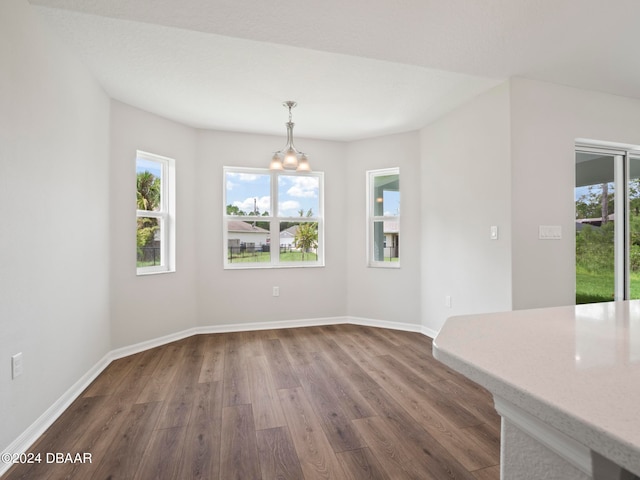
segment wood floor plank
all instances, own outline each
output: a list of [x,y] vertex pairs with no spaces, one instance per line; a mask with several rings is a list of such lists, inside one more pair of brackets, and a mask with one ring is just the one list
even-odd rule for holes
[[308,346],[310,352],[317,352],[326,351],[329,347],[328,343],[329,337],[325,336],[325,331],[319,326],[312,327],[307,327],[299,329],[305,340]]
[[199,382],[200,372],[201,372],[204,359],[204,355],[189,355],[184,358],[183,362],[179,367],[175,384],[181,383],[187,385],[193,385]]
[[152,434],[160,412],[160,402],[141,404],[134,404],[126,416],[123,427],[114,438],[109,446],[101,452],[93,452],[98,465],[94,474],[83,478],[122,480],[134,478]]
[[[129,413],[131,406],[131,402],[126,404],[122,402],[122,398],[119,392],[111,396],[111,401],[105,402],[104,407],[97,410],[88,418],[82,429],[74,439],[72,445],[60,453],[70,453],[74,459],[79,453],[82,458],[86,453],[90,453],[92,458],[96,454],[96,461],[84,462],[54,463],[46,476],[40,477],[45,480],[94,478],[94,472],[98,465],[98,460],[108,453],[108,447],[114,438],[124,427],[124,423]],[[132,372],[131,376],[136,377]]]
[[184,347],[174,342],[158,348],[156,357],[157,361],[156,366],[152,372],[150,378],[140,392],[136,400],[137,403],[145,403],[165,400],[172,392],[172,383],[177,374],[178,370],[177,365],[180,363]]
[[441,368],[434,368],[434,363],[423,361],[427,354],[419,354],[411,348],[407,346],[399,346],[391,353],[392,357],[399,361],[408,368],[412,370],[426,382],[446,381],[454,378],[452,374],[449,370],[445,370]]
[[153,431],[150,437],[148,445],[141,459],[141,462],[133,480],[146,480],[150,479],[165,480],[172,480],[178,478],[177,473],[180,460],[183,451],[186,427],[182,426],[180,427],[166,428]]
[[264,356],[265,354],[262,341],[263,339],[267,339],[270,337],[262,330],[257,331],[249,331],[241,332],[240,335],[243,347],[244,354],[250,357],[253,356]]
[[223,395],[224,401],[223,406],[244,405],[250,404],[251,401],[248,374],[246,363],[247,357],[243,355],[240,333],[226,334],[226,341],[224,360],[223,385]]
[[497,466],[490,467],[472,472],[476,480],[500,480],[500,465],[495,465]]
[[452,421],[457,427],[462,428],[481,424],[484,420],[475,415],[458,402],[458,395],[454,396],[448,396],[444,394],[409,368],[390,355],[389,355],[374,358],[374,364],[376,364],[389,375],[393,374],[394,378],[401,384],[404,392],[411,392],[415,395],[429,401],[429,405],[443,416],[452,419]]
[[329,442],[336,453],[348,450],[360,449],[366,446],[352,425],[349,416],[341,407],[341,402],[335,394],[325,376],[317,370],[313,364],[306,364],[295,367],[298,377]]
[[453,380],[441,380],[430,384],[447,398],[455,398],[455,402],[474,414],[475,417],[489,423],[499,422],[500,418],[494,408],[492,396],[486,392],[462,387],[460,383]]
[[299,480],[304,478],[303,472],[290,435],[288,427],[277,427],[256,432],[262,475],[262,479],[295,480]]
[[383,469],[395,480],[440,480],[433,477],[420,471],[408,453],[403,437],[396,437],[391,431],[383,418],[377,416],[367,418],[354,420],[354,424],[366,441],[368,446],[371,450]]
[[324,434],[319,422],[302,388],[295,388],[286,390],[280,390],[279,394],[287,422],[292,435],[293,441],[301,466],[305,480],[313,480],[317,479],[328,480],[340,480],[344,478],[345,474],[333,451],[329,442]]
[[411,346],[419,351],[432,352],[432,347],[433,341],[429,336],[417,334],[415,332],[411,332],[400,330],[385,330],[385,334],[391,337],[395,338],[395,342],[401,347]]
[[283,414],[276,387],[272,374],[265,356],[255,356],[249,358],[247,362],[251,395],[251,400],[256,430],[268,429],[278,427],[285,426],[286,422]]
[[328,349],[326,357],[335,365],[335,368],[339,369],[344,377],[348,378],[351,383],[359,390],[366,390],[378,387],[376,382],[363,370],[361,366],[342,349],[333,339],[328,339],[327,344]]
[[[469,437],[455,424],[454,419],[440,413],[435,406],[414,391],[408,388],[393,375],[380,371],[371,373],[378,381],[384,394],[380,396],[375,395],[377,390],[366,391],[361,392],[370,402],[379,415],[387,415],[385,408],[394,403],[400,405],[407,414],[413,419],[412,423],[416,422],[460,461],[468,470],[474,470],[496,464],[494,450],[489,445],[476,441],[473,437]],[[398,423],[408,419],[402,417],[396,420]],[[387,396],[393,401],[386,400]]]
[[224,347],[225,339],[224,335],[214,334],[208,336],[207,340],[203,346],[203,361],[198,380],[199,383],[208,383],[222,381],[223,379],[224,363]]
[[[366,330],[364,330],[355,326],[350,326],[354,328],[347,329],[345,333],[345,337],[341,340],[341,344],[352,350],[360,350],[366,353],[368,356],[373,357],[395,353],[394,350],[389,348],[367,335]],[[352,339],[350,343],[348,339]]]
[[309,334],[306,328],[296,328],[292,329],[284,329],[280,331],[279,337],[287,354],[289,361],[292,366],[311,362],[310,354],[317,350],[312,343],[308,341]]
[[338,453],[337,456],[349,478],[353,480],[391,480],[391,477],[383,470],[378,461],[369,448],[362,448],[356,450],[346,451]]
[[88,397],[106,395],[110,395],[123,382],[126,377],[128,372],[132,369],[142,354],[138,354],[114,360],[107,367],[91,384],[84,392],[83,396]]
[[202,347],[204,343],[206,343],[205,335],[197,334],[183,339],[179,341],[184,347],[183,356],[197,356],[202,355]]
[[434,375],[436,375],[442,379],[457,379],[462,376],[447,366],[437,361],[433,356],[431,348],[427,349],[419,345],[409,343],[404,346],[407,352],[411,352],[418,362],[422,363],[426,369],[432,370]]
[[500,421],[493,423],[485,423],[476,426],[465,428],[460,430],[461,435],[465,436],[467,440],[477,446],[474,450],[479,448],[488,453],[490,458],[494,460],[495,464],[499,463],[500,453]]
[[291,367],[286,353],[279,339],[265,339],[263,343],[265,354],[271,368],[272,374],[275,382],[276,388],[283,389],[294,388],[300,386],[299,381]]
[[319,352],[312,355],[313,364],[323,375],[327,383],[339,401],[344,411],[348,413],[351,419],[364,418],[374,414],[366,399],[361,395],[359,390],[344,376],[343,372],[332,363],[323,352]]
[[139,358],[133,365],[131,369],[120,384],[112,391],[108,394],[118,396],[121,402],[128,405],[136,400],[140,393],[140,389],[144,387],[150,380],[155,369],[158,358],[158,354],[153,350],[148,350],[135,356]]
[[252,410],[250,405],[235,405],[223,408],[222,419],[222,428],[221,435],[224,440],[221,444],[220,463],[220,478],[227,480],[262,480]]
[[361,334],[369,340],[373,344],[377,346],[377,348],[385,350],[388,353],[396,351],[401,344],[393,334],[393,330],[371,327],[365,329],[361,328]]
[[[436,439],[420,422],[413,421],[413,417],[392,397],[382,389],[363,392],[379,415],[387,422],[389,430],[397,436],[405,439],[407,445],[406,450],[411,456],[414,463],[427,470],[438,480],[450,478],[469,480],[473,478],[463,463],[462,454],[466,454],[464,460],[476,460],[480,468],[496,464],[495,459],[483,458],[487,456],[484,451],[476,451],[474,444],[461,446],[458,450],[447,449],[441,442],[453,437],[455,431],[441,432]],[[464,438],[456,439],[463,442]]]
[[215,480],[219,479],[222,421],[222,382],[214,382],[212,383],[199,383],[196,387],[195,399],[185,435],[184,450],[179,465],[177,478],[199,480]]
[[179,384],[175,386],[173,394],[164,401],[161,416],[158,422],[157,429],[164,429],[178,427],[184,427],[188,424],[192,409],[192,404],[194,397],[194,393],[195,385],[191,384]]

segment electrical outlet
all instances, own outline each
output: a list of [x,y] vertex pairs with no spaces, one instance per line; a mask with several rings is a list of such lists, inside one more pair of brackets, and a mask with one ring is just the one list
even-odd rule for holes
[[11,357],[12,375],[12,379],[14,379],[19,376],[22,375],[23,371],[23,367],[22,352],[16,354]]
[[450,308],[452,307],[452,298],[450,295],[446,295],[448,296],[445,296],[445,307]]
[[279,296],[279,287],[277,286],[273,286],[272,294],[274,298]]

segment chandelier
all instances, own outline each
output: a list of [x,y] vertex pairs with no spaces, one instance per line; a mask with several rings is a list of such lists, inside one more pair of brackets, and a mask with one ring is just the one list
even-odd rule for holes
[[283,149],[274,153],[270,165],[270,170],[282,170],[311,171],[311,169],[306,154],[296,149],[293,142],[293,130],[294,124],[292,121],[292,115],[291,110],[298,104],[294,101],[287,101],[282,104],[289,109],[289,121],[285,124],[287,128],[287,143]]

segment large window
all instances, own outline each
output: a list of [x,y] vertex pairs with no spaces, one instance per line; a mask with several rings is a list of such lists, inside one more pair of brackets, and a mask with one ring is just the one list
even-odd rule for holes
[[375,267],[398,268],[400,264],[400,179],[399,168],[392,168],[388,169],[367,171],[367,242],[368,246],[367,250],[368,266]]
[[640,156],[636,150],[619,149],[588,145],[577,145],[576,152],[575,215],[576,223],[576,303],[587,303],[640,298]]
[[224,210],[223,214],[224,254],[224,268],[256,268],[310,266],[324,266],[323,243],[323,176],[322,172],[294,173],[257,169],[224,167]]
[[136,207],[137,223],[137,275],[175,271],[175,181],[174,177],[175,165],[172,159],[144,152],[138,151],[136,158],[136,169],[137,203]]

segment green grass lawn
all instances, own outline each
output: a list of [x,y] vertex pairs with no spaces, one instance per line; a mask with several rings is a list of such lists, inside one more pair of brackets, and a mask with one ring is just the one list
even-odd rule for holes
[[[613,301],[614,299],[614,280],[612,272],[589,272],[583,269],[577,268],[576,277],[576,304]],[[630,276],[630,299],[640,299],[640,273],[636,273],[632,272]]]
[[[317,254],[313,253],[304,253],[304,258],[302,252],[293,251],[281,253],[279,258],[281,262],[293,262],[306,261],[313,262],[317,261]],[[257,252],[253,254],[245,254],[231,258],[228,260],[232,263],[266,262],[270,261],[270,252]]]

